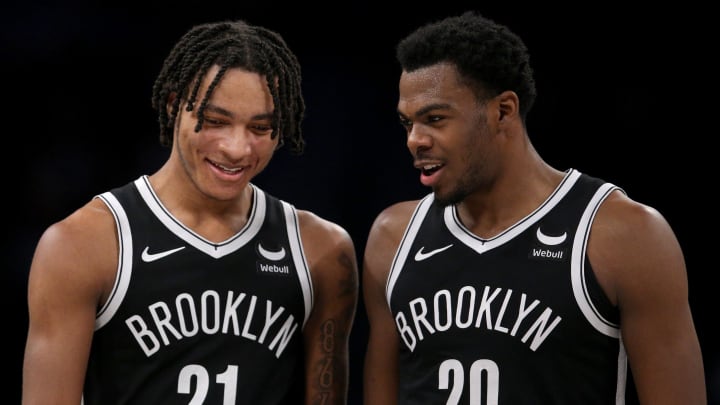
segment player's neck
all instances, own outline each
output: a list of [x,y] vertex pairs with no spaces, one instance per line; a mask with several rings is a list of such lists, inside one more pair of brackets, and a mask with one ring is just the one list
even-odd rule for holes
[[479,237],[487,239],[496,236],[515,224],[534,211],[548,199],[556,189],[564,177],[565,173],[555,169],[540,160],[538,164],[523,168],[516,173],[509,169],[488,188],[467,197],[457,204],[458,215],[461,222],[466,228]]

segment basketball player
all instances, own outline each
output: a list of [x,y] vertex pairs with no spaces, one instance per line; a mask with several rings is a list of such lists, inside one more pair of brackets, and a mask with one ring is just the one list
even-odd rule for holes
[[278,146],[287,144],[296,152],[303,152],[301,125],[305,107],[301,92],[301,71],[295,56],[277,33],[241,21],[200,24],[183,35],[166,59],[153,88],[152,104],[159,111],[160,141],[172,148],[167,161],[156,173],[142,176],[102,194],[45,231],[35,251],[29,278],[30,324],[24,363],[23,404],[48,404],[116,404],[344,404],[348,400],[348,341],[358,297],[357,264],[352,240],[343,228],[264,192],[250,181],[267,166]]
[[364,374],[364,400],[367,405],[409,404],[623,404],[626,398],[649,404],[703,404],[707,402],[701,353],[689,306],[684,258],[674,233],[658,211],[631,199],[621,188],[571,168],[561,171],[548,165],[532,146],[524,123],[537,95],[528,53],[523,41],[507,28],[470,11],[419,28],[399,43],[396,53],[401,66],[398,111],[421,182],[433,191],[418,201],[401,202],[383,210],[372,225],[364,257],[363,287],[370,328]]

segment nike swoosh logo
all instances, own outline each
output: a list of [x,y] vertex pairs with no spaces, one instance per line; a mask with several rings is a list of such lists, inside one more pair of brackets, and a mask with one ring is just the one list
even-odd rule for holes
[[173,249],[156,253],[149,253],[149,246],[146,246],[141,256],[142,260],[147,263],[155,261],[170,255],[181,250],[185,248],[185,246],[183,246]]
[[429,251],[430,252],[423,252],[424,248],[424,246],[419,249],[414,257],[415,261],[422,261],[434,255],[444,251],[448,249],[454,245],[452,244],[451,244],[444,247]]
[[285,256],[286,253],[284,247],[281,247],[279,251],[271,251],[266,249],[258,242],[258,252],[265,258],[269,260],[276,261],[282,260]]
[[537,239],[542,243],[546,245],[552,246],[561,244],[566,240],[567,234],[566,232],[559,236],[551,236],[544,234],[538,226],[536,233]]

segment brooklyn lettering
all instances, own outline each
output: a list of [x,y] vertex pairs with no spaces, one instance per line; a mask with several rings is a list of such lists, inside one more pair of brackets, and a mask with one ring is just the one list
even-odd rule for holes
[[[429,303],[422,297],[414,299],[408,303],[407,314],[402,311],[397,312],[395,319],[400,336],[410,351],[414,351],[417,343],[423,340],[427,334],[446,331],[453,327],[463,329],[474,327],[521,337],[521,341],[529,346],[532,351],[536,351],[551,332],[561,322],[561,317],[552,315],[552,310],[548,307],[538,309],[539,299],[527,304],[527,296],[523,293],[519,295],[508,289],[485,287],[480,300],[474,286],[466,286],[458,290],[456,297],[448,290],[437,291],[433,297],[433,302]],[[506,313],[507,308],[519,308],[513,313]]]
[[136,314],[126,319],[126,324],[147,357],[153,356],[162,346],[167,346],[174,342],[202,333],[208,335],[229,334],[254,341],[265,346],[279,358],[298,326],[292,314],[282,315],[285,311],[284,307],[273,308],[272,301],[259,299],[256,295],[249,296],[244,293],[237,294],[233,291],[228,291],[225,297],[216,291],[207,290],[198,299],[187,293],[179,294],[172,303],[160,301],[148,306],[148,313],[142,315]]

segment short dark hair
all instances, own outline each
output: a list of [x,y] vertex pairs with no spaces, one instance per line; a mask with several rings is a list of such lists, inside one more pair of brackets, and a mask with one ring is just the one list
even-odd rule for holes
[[534,103],[536,96],[536,88],[527,48],[519,36],[506,27],[473,11],[469,11],[457,16],[449,17],[420,27],[399,42],[396,48],[396,57],[403,70],[409,72],[438,63],[447,62],[454,65],[464,80],[468,80],[480,101],[485,97],[492,97],[506,90],[514,91],[519,97],[521,119],[525,120]]
[[[304,100],[301,91],[301,69],[296,57],[279,34],[268,29],[239,20],[208,23],[196,25],[180,38],[166,58],[153,87],[152,106],[157,110],[160,128],[160,143],[165,146],[172,146],[175,121],[182,101],[186,99],[188,112],[198,104],[198,121],[196,131],[201,130],[206,105],[217,84],[228,69],[237,67],[265,76],[275,106],[272,138],[280,135],[279,146],[288,141],[292,151],[301,154],[304,148],[301,126],[305,110]],[[213,79],[203,100],[196,99],[202,79],[213,65],[221,67]],[[178,94],[168,112],[167,104],[172,93]]]

